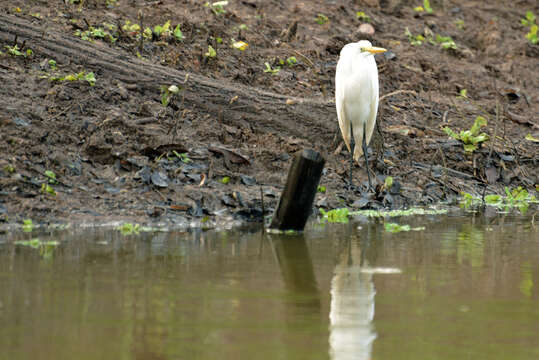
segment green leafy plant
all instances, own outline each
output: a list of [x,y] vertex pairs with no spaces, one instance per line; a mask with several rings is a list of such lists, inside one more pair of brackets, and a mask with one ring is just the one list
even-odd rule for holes
[[178,24],[174,29],[173,34],[177,41],[183,41],[184,37],[182,31],[180,29],[180,25]]
[[9,46],[8,45],[4,46],[4,47],[9,55],[16,56],[29,57],[33,55],[33,51],[30,49],[25,50],[23,53],[16,43],[15,45]]
[[264,63],[265,67],[264,72],[266,73],[270,73],[275,75],[276,74],[280,71],[281,68],[278,66],[277,66],[274,68],[272,68],[268,61]]
[[393,185],[394,181],[393,177],[389,176],[387,176],[384,181],[384,188],[388,190],[390,190]]
[[433,10],[430,4],[430,1],[428,0],[424,0],[423,2],[423,6],[418,6],[414,8],[414,11],[418,12],[422,12],[424,11],[427,13],[432,14],[433,12]]
[[186,163],[186,164],[192,162],[192,161],[187,155],[187,153],[179,153],[174,150],[173,149],[173,154],[178,158],[179,158],[181,162]]
[[536,18],[533,12],[531,11],[527,11],[526,14],[525,18],[521,19],[521,24],[529,28],[529,30],[527,34],[526,33],[526,38],[530,43],[534,45],[538,43],[539,42],[538,33],[538,26],[535,22]]
[[370,16],[366,14],[366,13],[362,11],[358,11],[357,13],[356,11],[356,17],[361,21],[366,22],[370,22],[371,20]]
[[405,34],[408,38],[408,39],[411,44],[411,45],[416,46],[421,45],[425,40],[424,36],[420,34],[414,36],[406,26],[405,30]]
[[291,67],[297,64],[297,60],[296,57],[292,56],[290,58],[289,56],[286,60],[287,65]]
[[205,6],[210,8],[215,15],[221,15],[226,13],[226,10],[223,8],[228,5],[229,2],[227,1],[218,1],[210,4],[209,2],[205,3]]
[[323,217],[323,219],[331,223],[348,223],[349,220],[348,217],[350,213],[349,209],[345,208],[334,209],[326,212],[322,208],[318,209]]
[[324,186],[320,186],[320,184],[317,188],[317,192],[321,193],[325,193],[326,191],[326,187]]
[[174,96],[178,94],[182,89],[182,88],[176,85],[172,85],[168,86],[166,85],[162,85],[160,89],[161,89],[161,103],[163,107],[167,107]]
[[54,196],[56,196],[56,192],[55,191],[49,184],[43,183],[42,182],[41,191],[44,194],[48,194]]
[[23,232],[29,232],[33,231],[34,225],[31,219],[24,219],[23,222],[22,228]]
[[318,13],[316,19],[315,18],[316,23],[317,23],[321,25],[325,24],[329,22],[329,18],[325,15],[321,13]]
[[56,184],[57,182],[56,178],[56,174],[52,171],[50,170],[46,170],[44,174],[49,178],[48,182],[51,184]]
[[[484,200],[486,205],[494,207],[498,209],[508,211],[513,208],[517,208],[524,215],[528,209],[530,204],[537,203],[536,197],[532,195],[525,189],[519,186],[511,191],[508,187],[504,187],[505,196],[494,194],[485,195]],[[463,208],[468,209],[472,207],[482,205],[483,201],[482,197],[474,196],[468,193],[462,192],[461,195],[460,204]]]
[[230,182],[230,177],[226,176],[224,176],[220,181],[221,183],[226,185],[227,184]]
[[207,58],[215,58],[217,55],[216,50],[210,45],[208,45],[208,51],[203,55]]
[[466,152],[470,153],[476,150],[481,143],[489,140],[488,134],[483,133],[479,133],[481,128],[487,125],[487,120],[481,116],[477,116],[472,127],[468,130],[462,130],[458,134],[453,131],[448,127],[444,127],[444,132],[453,138],[462,142]]
[[54,59],[50,59],[49,61],[48,59],[48,63],[51,69],[51,70],[56,71],[57,69],[57,64],[55,60]]
[[77,29],[74,33],[75,36],[79,37],[83,40],[88,41],[93,41],[93,39],[100,39],[105,40],[113,44],[117,39],[108,31],[101,27],[89,27],[89,29],[84,31]]
[[83,71],[82,72],[70,74],[63,76],[53,76],[49,77],[50,82],[51,81],[84,81],[88,82],[90,86],[94,86],[96,82],[95,74],[92,72],[87,73]]
[[457,45],[456,44],[452,38],[448,36],[444,37],[437,34],[435,37],[435,41],[445,50],[451,49],[455,50],[457,49]]
[[140,230],[140,226],[139,224],[125,223],[123,224],[117,228],[122,234],[122,235],[126,236],[127,235],[138,234]]

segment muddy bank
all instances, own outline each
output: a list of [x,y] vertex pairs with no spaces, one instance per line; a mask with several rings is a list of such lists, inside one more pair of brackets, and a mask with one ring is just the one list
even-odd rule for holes
[[[0,220],[13,223],[30,217],[36,221],[98,221],[121,218],[134,222],[159,222],[185,223],[228,216],[243,220],[260,220],[263,205],[268,212],[276,206],[294,152],[310,147],[322,153],[327,160],[316,207],[394,208],[454,201],[462,191],[473,194],[503,193],[505,187],[523,186],[533,192],[537,185],[537,145],[525,136],[538,137],[539,79],[536,69],[539,50],[525,38],[526,30],[519,22],[527,10],[539,11],[534,1],[522,1],[517,9],[502,2],[472,3],[461,1],[433,2],[433,14],[419,13],[406,1],[324,2],[231,1],[220,9],[193,1],[92,1],[70,5],[20,1],[0,5],[0,79]],[[362,194],[367,177],[362,161],[353,171],[359,190],[351,193],[345,189],[348,154],[342,144],[333,103],[335,65],[341,45],[365,37],[391,51],[377,58],[380,74],[381,101],[378,123],[370,154],[378,185],[375,194]],[[447,126],[457,132],[471,128],[476,116],[483,116],[488,124],[480,130],[491,138],[473,152],[466,153],[462,143],[449,137],[443,129]],[[358,18],[357,11],[363,11],[376,31],[371,35],[360,34],[358,28],[367,18]],[[445,49],[435,41],[437,35],[452,38],[456,47]],[[179,94],[163,94],[162,86],[178,85]],[[152,29],[143,40],[133,23]],[[385,176],[392,176],[395,185],[389,189],[383,186]],[[170,32],[157,35],[160,29],[170,20]],[[240,41],[248,44],[244,51],[233,46]],[[426,41],[412,45],[420,34]],[[407,27],[413,39],[404,33]]]

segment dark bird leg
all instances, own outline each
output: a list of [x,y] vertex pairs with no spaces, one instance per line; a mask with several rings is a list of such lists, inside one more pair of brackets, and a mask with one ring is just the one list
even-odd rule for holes
[[365,158],[367,174],[368,175],[369,189],[370,190],[373,188],[372,185],[370,173],[369,168],[368,156],[367,152],[366,135],[366,123],[363,123],[363,136],[362,143],[363,153]]
[[350,121],[350,132],[351,136],[350,141],[350,156],[349,165],[350,163],[349,172],[349,180],[348,189],[352,191],[353,185],[352,181],[353,177],[352,174],[354,162],[354,158],[355,142],[354,138],[353,133],[352,123]]

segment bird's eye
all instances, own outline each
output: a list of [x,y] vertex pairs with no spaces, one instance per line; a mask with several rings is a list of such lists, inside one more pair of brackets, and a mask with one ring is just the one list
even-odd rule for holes
[[366,51],[364,47],[361,47],[360,50],[361,52],[365,52]]

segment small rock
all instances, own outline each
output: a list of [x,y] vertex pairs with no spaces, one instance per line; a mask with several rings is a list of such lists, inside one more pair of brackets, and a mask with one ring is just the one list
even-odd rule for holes
[[14,117],[13,119],[13,123],[19,126],[21,126],[25,127],[30,125],[30,122],[22,118],[18,117]]
[[390,60],[396,59],[397,57],[395,53],[391,51],[387,51],[383,53],[383,57],[384,55],[385,60],[389,61]]
[[163,172],[159,171],[156,171],[151,174],[151,180],[152,182],[155,186],[164,188],[168,187],[168,179],[167,175]]
[[242,183],[248,186],[251,186],[256,184],[256,180],[252,177],[245,175],[240,175],[240,176]]
[[134,179],[140,179],[143,183],[148,184],[150,183],[151,173],[151,171],[149,167],[147,166],[145,166],[135,174]]
[[370,24],[368,23],[364,23],[359,26],[358,31],[361,34],[366,36],[370,36],[374,35],[375,31],[374,27]]

